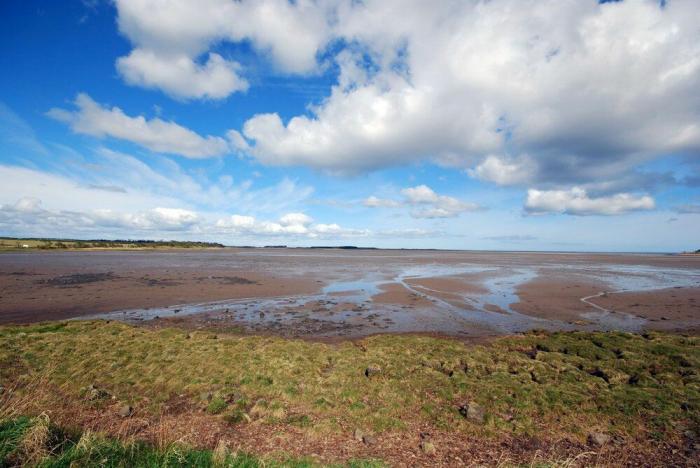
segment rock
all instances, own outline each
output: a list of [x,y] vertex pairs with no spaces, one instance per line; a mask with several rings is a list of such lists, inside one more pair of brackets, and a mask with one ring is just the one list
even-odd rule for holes
[[473,422],[483,423],[485,419],[485,412],[481,406],[474,402],[469,402],[469,403],[462,405],[459,409],[460,414],[464,417]]
[[424,454],[429,455],[435,455],[436,453],[436,448],[434,444],[430,441],[425,440],[420,443],[420,447]]
[[354,439],[358,441],[363,441],[364,436],[365,436],[364,432],[360,429],[355,429],[354,433],[353,434]]
[[376,365],[371,365],[366,368],[365,372],[365,376],[369,378],[378,375],[382,373],[382,368]]
[[588,435],[588,442],[590,445],[600,447],[606,444],[610,441],[610,436],[604,433],[598,432],[593,432]]
[[131,416],[133,413],[133,408],[129,405],[123,405],[119,407],[118,413],[120,417],[125,418]]
[[106,391],[102,389],[98,388],[94,385],[89,385],[87,388],[86,396],[88,400],[93,401],[101,400],[109,398],[111,395]]
[[362,440],[365,445],[373,445],[377,443],[377,438],[371,435],[363,435]]

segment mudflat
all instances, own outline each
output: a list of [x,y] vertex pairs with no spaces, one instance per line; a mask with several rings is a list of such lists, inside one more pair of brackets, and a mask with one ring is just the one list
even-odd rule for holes
[[652,329],[693,331],[700,329],[700,256],[665,255],[383,250],[289,249],[226,249],[212,250],[11,252],[0,254],[0,323],[25,323],[72,318],[108,318],[152,325],[178,325],[190,328],[238,328],[243,331],[315,338],[352,337],[388,332],[413,332],[447,334],[466,338],[508,334],[534,329],[561,330],[618,330],[637,331]]

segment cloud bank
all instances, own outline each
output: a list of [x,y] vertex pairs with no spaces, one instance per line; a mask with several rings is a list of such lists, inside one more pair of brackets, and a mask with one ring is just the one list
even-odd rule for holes
[[[219,44],[248,44],[281,74],[307,76],[331,69],[338,74],[329,96],[303,113],[285,120],[275,112],[252,115],[241,128],[230,133],[235,148],[268,165],[309,167],[333,173],[356,173],[428,160],[439,164],[467,169],[470,176],[502,186],[515,185],[547,191],[581,187],[597,197],[610,196],[624,199],[631,173],[639,185],[631,191],[652,189],[655,173],[645,178],[637,169],[662,155],[674,154],[693,159],[700,154],[700,30],[697,26],[697,5],[692,1],[630,0],[604,3],[569,0],[521,0],[410,2],[395,0],[350,1],[224,0],[171,0],[165,9],[158,0],[116,0],[119,28],[134,48],[116,64],[127,83],[161,90],[176,97],[218,99],[247,88],[246,71],[235,60],[216,53]],[[170,148],[153,137],[141,139],[146,147],[197,157],[223,152],[225,142],[215,137],[189,137],[198,149]],[[88,126],[86,131],[102,135],[111,132]],[[446,215],[448,211],[425,211],[425,215]]]

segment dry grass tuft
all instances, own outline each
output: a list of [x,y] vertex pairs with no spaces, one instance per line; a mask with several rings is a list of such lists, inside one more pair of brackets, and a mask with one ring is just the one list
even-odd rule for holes
[[49,454],[50,424],[49,417],[43,413],[35,418],[33,425],[26,431],[20,443],[18,453],[21,460],[28,465],[39,465]]

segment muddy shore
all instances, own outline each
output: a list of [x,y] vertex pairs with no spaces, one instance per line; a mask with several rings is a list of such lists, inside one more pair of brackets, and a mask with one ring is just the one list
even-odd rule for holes
[[381,333],[437,333],[469,338],[511,333],[534,328],[557,329],[599,329],[696,331],[700,326],[700,256],[660,255],[361,250],[353,251],[283,249],[225,249],[217,251],[118,252],[114,251],[70,252],[17,252],[0,254],[0,323],[26,323],[82,317],[104,317],[154,325],[174,325],[192,328],[220,328],[297,337],[350,337]]

